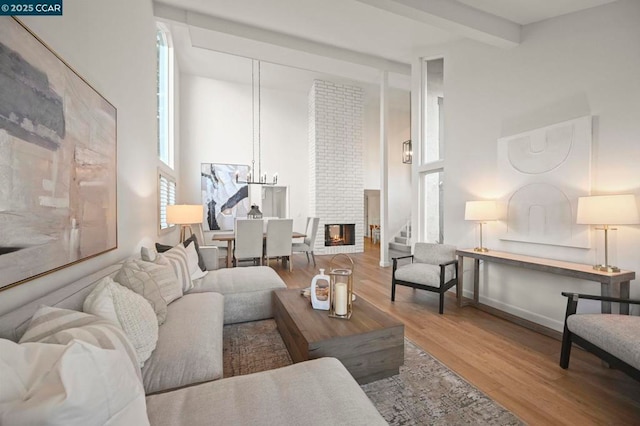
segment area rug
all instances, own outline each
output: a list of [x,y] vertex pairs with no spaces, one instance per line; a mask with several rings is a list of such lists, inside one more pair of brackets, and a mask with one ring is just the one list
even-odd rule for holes
[[[411,342],[405,339],[405,361],[400,370],[400,374],[361,386],[384,418],[392,425],[519,425],[523,424],[517,417]],[[279,334],[274,320],[259,321],[224,326],[224,376],[227,377],[252,373],[290,365],[292,361]]]

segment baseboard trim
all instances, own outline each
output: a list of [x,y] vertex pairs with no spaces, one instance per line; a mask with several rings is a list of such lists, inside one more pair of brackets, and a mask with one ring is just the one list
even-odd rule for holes
[[562,333],[547,327],[509,313],[504,311],[482,303],[481,303],[471,305],[471,306],[484,312],[486,312],[492,315],[506,320],[554,339],[560,341],[562,340]]

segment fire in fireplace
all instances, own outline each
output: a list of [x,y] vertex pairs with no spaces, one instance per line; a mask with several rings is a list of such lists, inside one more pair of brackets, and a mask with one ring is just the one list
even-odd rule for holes
[[325,227],[325,246],[355,245],[355,224],[326,224]]

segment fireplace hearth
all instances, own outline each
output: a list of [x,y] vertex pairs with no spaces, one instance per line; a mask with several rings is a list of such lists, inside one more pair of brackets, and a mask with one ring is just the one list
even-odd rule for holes
[[355,245],[355,224],[325,224],[325,247],[334,246]]

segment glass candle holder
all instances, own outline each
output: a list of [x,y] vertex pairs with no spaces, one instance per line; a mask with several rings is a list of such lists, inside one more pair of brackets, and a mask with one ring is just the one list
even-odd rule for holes
[[[330,263],[330,270],[329,274],[330,280],[330,301],[329,316],[334,318],[347,319],[351,318],[353,307],[353,276],[354,262],[348,255],[340,254],[333,257]],[[340,256],[345,257],[350,261],[351,268],[333,268],[334,260]]]

